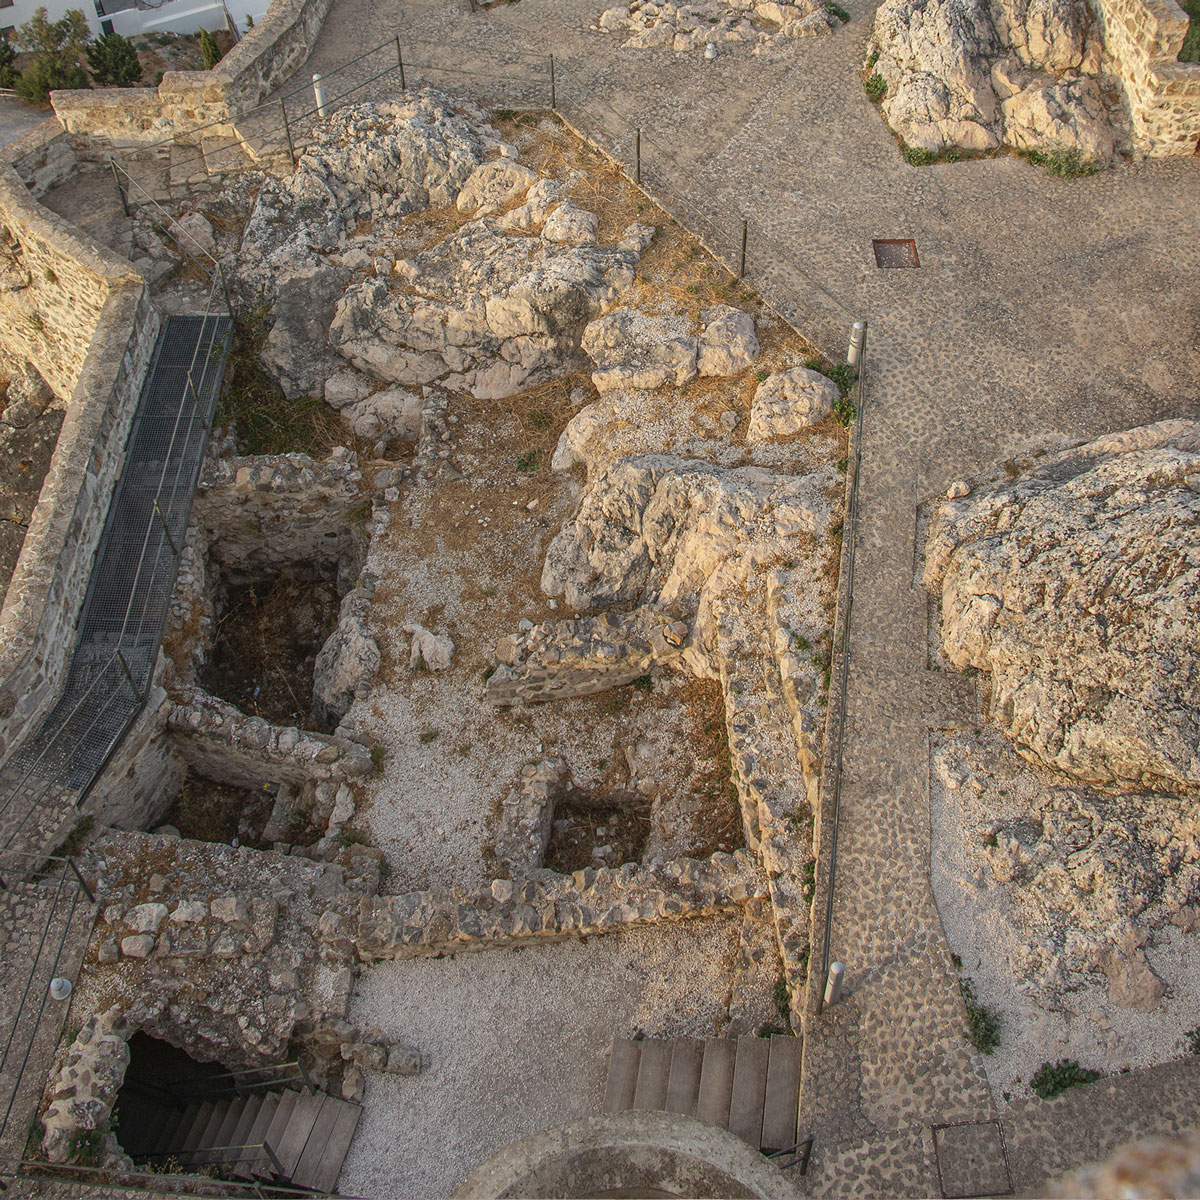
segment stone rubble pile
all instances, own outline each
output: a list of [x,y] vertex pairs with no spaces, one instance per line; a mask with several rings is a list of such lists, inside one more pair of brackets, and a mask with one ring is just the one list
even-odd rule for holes
[[1098,29],[1086,0],[885,0],[877,10],[866,68],[887,83],[882,108],[890,126],[908,145],[937,152],[954,147],[978,152],[1003,146],[1042,151],[1076,151],[1085,159],[1108,160],[1116,147],[1115,121],[1121,127],[1122,91],[1119,81],[1110,73]]
[[831,33],[841,22],[820,0],[693,0],[678,4],[668,0],[631,0],[626,4],[607,9],[599,17],[594,28],[626,37],[625,49],[670,49],[677,53],[704,51],[708,45],[753,44],[755,53],[762,54],[779,50],[794,39]]
[[1200,723],[1197,719],[1200,659],[1200,421],[1178,420],[1141,427],[1039,459],[1028,471],[938,504],[931,517],[923,582],[941,602],[941,645],[952,667],[985,671],[990,679],[989,714],[1023,755],[1085,783],[1131,790],[1150,789],[1180,793],[1200,787]]

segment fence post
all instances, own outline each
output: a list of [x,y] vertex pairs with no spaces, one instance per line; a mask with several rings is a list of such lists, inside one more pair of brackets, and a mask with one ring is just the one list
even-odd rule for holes
[[865,324],[861,321],[855,321],[853,325],[847,352],[846,364],[853,368],[858,366],[862,350],[865,333]]
[[313,83],[314,96],[318,115],[323,118],[327,115],[327,111],[326,100],[322,77],[321,73],[314,73],[312,77]]
[[110,156],[109,161],[110,167],[118,192],[121,202],[125,218],[130,216],[129,208],[124,189],[121,183],[116,164],[114,159]]
[[844,965],[839,962],[835,962],[830,965],[823,1000],[823,1007],[829,1007],[837,1003],[841,995],[844,976]]
[[738,278],[741,279],[745,276],[746,265],[748,234],[748,221],[744,218],[742,226],[741,242],[740,263]]
[[552,110],[556,109],[556,97],[555,74],[554,58],[550,54],[549,59],[550,104]]
[[397,34],[395,38],[401,89],[406,90],[404,67],[402,56],[400,40]]
[[296,156],[287,115],[286,106],[283,97],[280,97],[280,105],[282,116],[283,126],[288,146],[290,158],[294,167],[296,164]]
[[640,186],[642,181],[641,160],[641,132],[639,127],[635,132],[635,181]]

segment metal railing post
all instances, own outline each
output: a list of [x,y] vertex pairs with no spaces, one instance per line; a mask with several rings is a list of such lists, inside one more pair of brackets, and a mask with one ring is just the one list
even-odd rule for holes
[[554,57],[550,54],[549,59],[550,106],[552,110],[556,109],[556,94],[555,71]]
[[405,75],[400,40],[397,34],[395,38],[395,42],[399,72],[401,89],[406,91]]
[[73,857],[68,856],[67,860],[71,867],[81,887],[91,903],[95,904],[95,897],[86,881],[82,875]]
[[748,234],[748,220],[743,219],[742,226],[741,240],[740,263],[738,278],[741,279],[745,276],[747,252]]
[[288,146],[290,158],[294,167],[296,164],[296,157],[295,150],[290,130],[286,107],[283,97],[280,97],[280,106],[282,117],[283,126]]
[[640,187],[642,180],[641,157],[641,131],[639,127],[635,132],[635,181]]
[[328,112],[327,108],[325,92],[321,73],[314,73],[312,77],[314,95],[318,116],[325,118]]
[[130,215],[129,207],[124,188],[121,183],[114,157],[110,156],[109,161],[110,168],[119,194],[124,216],[128,218]]

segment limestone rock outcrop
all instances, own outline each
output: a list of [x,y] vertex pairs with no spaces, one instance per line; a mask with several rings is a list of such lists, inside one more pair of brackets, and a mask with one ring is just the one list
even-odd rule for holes
[[932,514],[923,581],[941,600],[941,643],[951,665],[990,673],[990,715],[1024,755],[1090,784],[1182,792],[1200,783],[1200,420],[1177,420],[1141,427],[1043,458],[1025,473],[938,505]]
[[460,191],[500,140],[477,112],[467,112],[431,89],[421,89],[396,102],[356,104],[342,108],[315,127],[313,144],[303,152],[292,176],[283,181],[265,177],[244,232],[241,250],[227,272],[234,301],[245,311],[262,304],[275,306],[274,323],[264,349],[264,360],[289,395],[316,394],[335,363],[325,337],[335,305],[353,272],[373,260],[357,231],[371,223],[381,228],[420,208],[454,206]]
[[449,389],[468,390],[481,400],[506,396],[551,377],[576,361],[584,326],[615,300],[619,292],[632,282],[637,261],[654,230],[646,226],[632,225],[615,245],[563,245],[541,238],[505,236],[487,219],[468,224],[410,262],[410,289],[394,290],[385,279],[371,278],[352,286],[339,301],[329,335],[338,352],[358,369],[400,385],[424,385],[436,382]]
[[1044,151],[1075,151],[1084,159],[1108,159],[1115,150],[1110,104],[1101,87],[1103,51],[1090,9],[1084,0],[884,0],[877,11],[868,67],[887,84],[881,107],[890,125],[910,146],[936,151],[953,147],[977,151],[1004,145]]
[[778,475],[754,466],[725,470],[704,462],[663,455],[631,455],[609,464],[588,487],[575,517],[560,530],[547,549],[541,584],[546,594],[563,596],[571,607],[586,610],[614,604],[677,603],[682,609],[697,610],[700,624],[710,626],[713,602],[744,582],[750,570],[795,551],[796,536],[821,537],[830,522],[828,506],[807,478]]

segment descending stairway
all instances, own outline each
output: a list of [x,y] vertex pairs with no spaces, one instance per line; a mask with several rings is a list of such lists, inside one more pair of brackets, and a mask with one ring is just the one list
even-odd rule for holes
[[637,1109],[680,1113],[726,1129],[767,1154],[791,1149],[796,1146],[802,1039],[776,1035],[768,1039],[750,1036],[733,1039],[615,1039],[610,1059],[603,1112],[609,1113]]
[[287,1184],[325,1194],[334,1188],[362,1112],[361,1106],[322,1093],[282,1089],[193,1102],[183,1107],[159,1106],[159,1118],[140,1131],[122,1131],[126,1150],[133,1158],[146,1160],[156,1167],[171,1164],[176,1170],[191,1171],[203,1166],[231,1177]]

